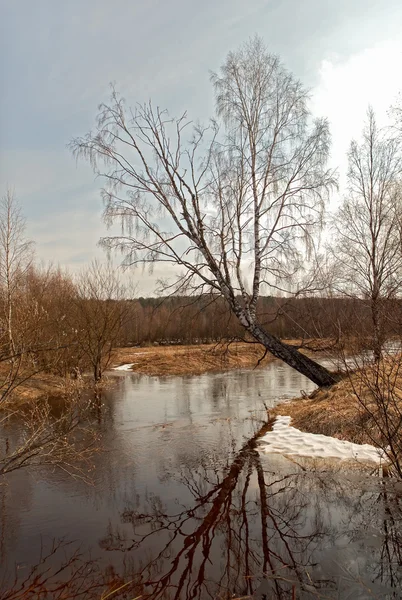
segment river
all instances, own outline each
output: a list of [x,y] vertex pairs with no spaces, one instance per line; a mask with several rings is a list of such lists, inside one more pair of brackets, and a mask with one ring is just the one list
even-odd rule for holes
[[[96,454],[91,485],[60,470],[20,471],[8,475],[5,484],[0,486],[1,514],[0,552],[3,599],[15,570],[19,584],[30,577],[33,564],[49,564],[50,583],[72,574],[83,585],[80,598],[102,597],[91,584],[104,579],[130,583],[110,598],[217,599],[240,598],[281,599],[327,598],[332,599],[402,598],[402,553],[401,486],[397,483],[380,479],[376,470],[345,469],[341,462],[300,459],[294,461],[280,455],[259,452],[258,440],[248,443],[268,419],[266,409],[285,399],[313,391],[314,385],[291,368],[274,361],[264,369],[180,377],[151,377],[126,374],[116,375],[116,384],[105,393],[94,424],[101,432],[101,451]],[[32,596],[28,594],[17,598],[71,598],[65,595]],[[60,561],[67,563],[73,557],[72,563],[56,575]]]

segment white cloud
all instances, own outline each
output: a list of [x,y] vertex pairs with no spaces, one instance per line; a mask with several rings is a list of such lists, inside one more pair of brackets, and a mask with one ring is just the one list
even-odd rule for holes
[[332,158],[333,165],[339,166],[343,181],[346,168],[346,155],[351,139],[359,137],[365,118],[368,105],[371,104],[376,112],[379,124],[384,125],[390,121],[387,112],[392,104],[396,101],[398,94],[402,89],[402,72],[400,68],[402,55],[402,41],[386,41],[374,47],[367,48],[360,52],[342,60],[335,56],[322,60],[320,70],[320,81],[313,91],[312,106],[314,114],[329,117],[333,139]]

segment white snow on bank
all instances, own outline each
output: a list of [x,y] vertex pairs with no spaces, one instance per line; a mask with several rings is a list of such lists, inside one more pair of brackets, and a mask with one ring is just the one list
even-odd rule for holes
[[291,417],[287,416],[278,416],[272,426],[272,430],[260,438],[260,449],[268,453],[279,453],[290,456],[292,455],[319,458],[336,458],[344,460],[355,460],[378,463],[384,463],[384,455],[383,451],[368,444],[361,445],[346,441],[341,440],[328,436],[303,432],[291,426],[290,427]]
[[136,363],[128,363],[117,367],[114,367],[113,370],[124,371],[130,371],[131,369]]

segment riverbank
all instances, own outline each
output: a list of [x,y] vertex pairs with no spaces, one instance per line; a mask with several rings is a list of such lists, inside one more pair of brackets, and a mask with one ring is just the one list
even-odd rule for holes
[[264,358],[264,348],[260,344],[236,342],[230,344],[210,344],[183,346],[179,345],[173,346],[167,346],[128,348],[119,348],[114,351],[111,366],[115,368],[123,364],[133,365],[128,370],[136,373],[155,376],[173,375],[177,376],[188,375],[199,375],[205,373],[245,368],[264,367],[275,358],[268,352]]
[[[268,353],[263,359],[264,349],[260,344],[236,343],[228,344],[212,344],[185,346],[167,346],[124,348],[116,348],[113,353],[107,370],[111,371],[122,365],[131,365],[126,371],[152,376],[166,376],[199,375],[204,373],[246,368],[264,367],[275,358]],[[36,401],[43,397],[56,397],[65,395],[76,380],[63,377],[48,373],[41,373],[25,377],[22,371],[19,375],[23,381],[12,393],[10,400],[13,405],[27,402]],[[80,383],[83,387],[93,386],[93,381],[90,374],[83,374]],[[114,383],[114,378],[108,377],[107,372],[100,385],[104,387]]]
[[384,438],[402,418],[402,387],[401,356],[387,359],[377,369],[372,365],[351,373],[329,389],[319,388],[307,397],[298,398],[278,404],[270,413],[270,417],[281,415],[291,416],[291,425],[305,432],[321,434],[360,444],[384,445]]
[[[265,353],[265,348],[261,345],[256,343],[234,342],[230,343],[193,345],[182,345],[116,348],[113,352],[107,370],[117,373],[120,366],[128,365],[121,370],[151,376],[173,376],[196,375],[240,369],[264,368],[275,359],[270,353]],[[19,375],[23,382],[14,391],[10,400],[14,403],[35,401],[43,397],[63,396],[75,380],[48,373],[40,373],[32,376],[26,375],[21,371]],[[301,351],[311,356],[329,343],[327,340],[310,340]],[[85,387],[93,386],[92,375],[84,373],[80,382]],[[114,380],[106,374],[100,385],[107,386]],[[284,340],[291,345],[301,346],[301,340]]]
[[[110,367],[114,368],[124,365],[132,365],[126,369],[136,373],[157,376],[174,375],[178,376],[187,375],[198,375],[209,372],[214,372],[245,368],[260,368],[265,366],[276,359],[269,352],[265,353],[265,348],[257,343],[235,342],[231,343],[204,344],[200,345],[181,345],[125,348],[115,349]],[[328,340],[310,340],[301,348],[302,352],[312,356],[322,348],[328,346]],[[299,347],[302,340],[283,340],[287,343]]]
[[89,377],[85,377],[78,379],[66,378],[50,373],[41,373],[29,376],[24,379],[24,373],[19,373],[22,381],[7,397],[3,404],[0,405],[0,409],[2,408],[13,409],[19,406],[40,401],[40,400],[49,398],[53,399],[60,398],[64,398],[70,395],[71,393],[93,388],[93,380]]

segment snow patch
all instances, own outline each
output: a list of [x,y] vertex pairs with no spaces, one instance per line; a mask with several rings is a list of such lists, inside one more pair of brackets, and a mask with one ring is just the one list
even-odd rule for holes
[[113,370],[124,371],[130,371],[131,369],[136,363],[128,363],[117,367],[114,367]]
[[268,453],[280,453],[286,455],[292,455],[319,458],[337,458],[343,460],[357,460],[367,462],[372,462],[380,464],[386,460],[382,450],[368,444],[356,444],[320,434],[307,433],[290,426],[291,416],[277,416],[271,430],[260,439],[261,444],[260,449]]

